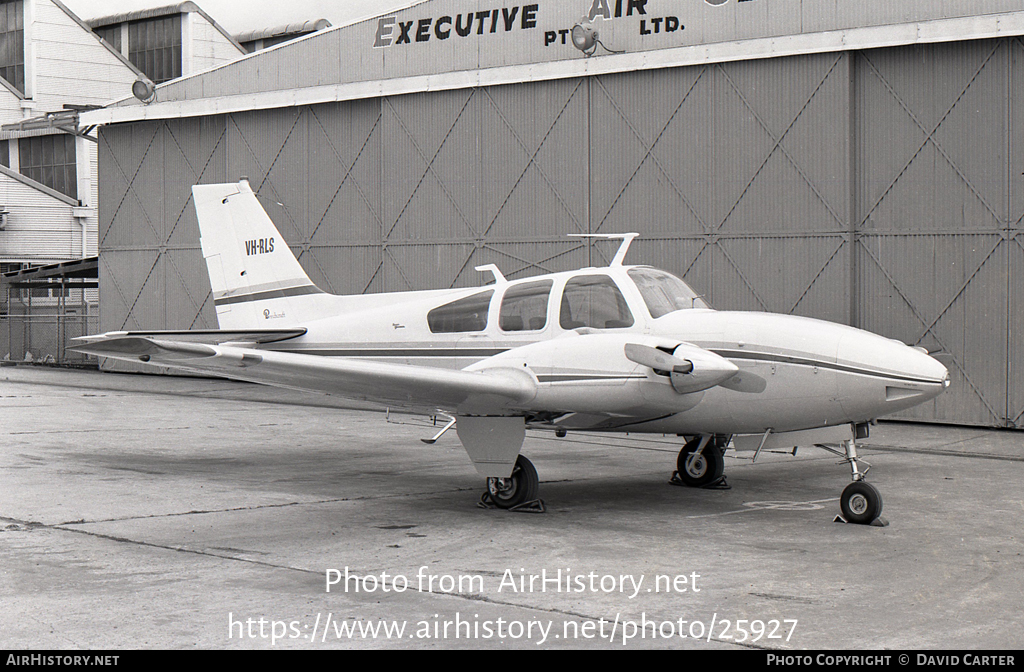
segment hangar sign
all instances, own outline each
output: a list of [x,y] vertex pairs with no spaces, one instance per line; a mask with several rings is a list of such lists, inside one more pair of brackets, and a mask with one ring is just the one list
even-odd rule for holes
[[[378,48],[463,38],[535,30],[542,10],[540,3],[499,7],[477,11],[409,19],[395,15],[377,18],[372,47]],[[602,20],[632,19],[634,33],[643,36],[681,31],[685,28],[677,16],[654,16],[649,7],[650,0],[587,0],[578,7],[582,14],[572,17],[568,27],[543,30],[543,45],[567,44],[572,23],[579,17],[589,21]],[[557,25],[566,21],[570,12],[563,4],[544,13],[548,23]]]
[[437,18],[424,18],[400,22],[396,16],[381,17],[378,21],[373,47],[389,47],[393,45],[411,44],[415,42],[428,42],[432,39],[446,40],[454,36],[463,38],[474,34],[478,35],[493,34],[499,31],[528,30],[537,27],[538,3],[522,6],[504,7],[452,16],[448,15]]

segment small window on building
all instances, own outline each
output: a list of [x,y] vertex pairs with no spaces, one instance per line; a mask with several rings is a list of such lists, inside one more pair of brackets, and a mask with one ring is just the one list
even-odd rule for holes
[[129,24],[128,55],[130,62],[144,72],[153,82],[157,84],[182,76],[182,37],[181,14],[133,22]]
[[20,91],[24,93],[24,65],[25,61],[24,36],[24,16],[22,0],[4,1],[0,0],[0,76]]
[[490,301],[494,293],[492,289],[438,307],[430,311],[427,316],[429,328],[432,333],[478,332],[486,329],[488,320],[488,313]]
[[111,26],[99,27],[93,30],[96,34],[120,53],[121,51],[121,24],[115,24]]
[[67,134],[59,134],[25,138],[18,140],[20,165],[19,171],[24,175],[72,198],[77,199],[77,177],[75,137]]
[[521,331],[537,331],[543,329],[547,323],[548,300],[553,284],[552,280],[547,280],[512,286],[506,291],[502,300],[499,317],[499,326],[502,331],[510,332]]
[[0,141],[0,165],[10,168],[10,140]]
[[601,329],[630,327],[635,323],[623,296],[611,278],[603,275],[575,276],[567,282],[561,302],[560,317],[560,326],[567,330],[585,327]]

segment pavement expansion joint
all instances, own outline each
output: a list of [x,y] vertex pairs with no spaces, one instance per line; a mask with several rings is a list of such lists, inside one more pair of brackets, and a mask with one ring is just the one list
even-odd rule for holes
[[1024,456],[1000,455],[989,453],[976,453],[954,450],[913,448],[892,446],[878,445],[874,444],[866,448],[876,449],[881,452],[888,452],[905,453],[966,458],[996,460],[1001,461],[1024,462]]

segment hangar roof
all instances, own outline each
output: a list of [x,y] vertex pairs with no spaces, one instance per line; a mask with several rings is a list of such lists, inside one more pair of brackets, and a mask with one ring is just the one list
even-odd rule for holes
[[194,2],[188,1],[170,5],[132,11],[101,17],[87,19],[85,23],[92,29],[101,28],[118,24],[186,13],[196,13],[200,15],[227,39],[241,50],[241,47],[230,34]]
[[317,19],[274,27],[245,31],[234,36],[239,43],[288,35],[300,35],[312,32],[324,30],[332,25],[327,19]]
[[[95,125],[147,119],[198,116],[429,91],[587,76],[717,62],[1022,35],[1024,31],[1024,0],[949,0],[939,3],[929,0],[862,0],[852,3],[829,0],[804,0],[795,7],[792,0],[569,0],[493,0],[425,0],[392,13],[346,25],[336,26],[158,86],[156,100],[147,106],[131,97],[112,102],[107,108],[83,114],[83,122]],[[584,20],[592,25],[600,42],[589,56],[572,45],[571,29]]]
[[193,2],[187,1],[176,4],[127,12],[101,17],[86,19],[86,23],[93,28],[106,26],[121,23],[191,12],[198,12],[207,16],[200,7]]

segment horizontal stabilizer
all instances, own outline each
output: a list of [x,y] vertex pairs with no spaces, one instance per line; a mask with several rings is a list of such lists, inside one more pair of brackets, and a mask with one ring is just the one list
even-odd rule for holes
[[214,345],[224,343],[245,343],[258,344],[273,343],[296,338],[305,334],[307,330],[303,328],[292,328],[288,329],[219,330],[198,330],[176,331],[171,330],[139,331],[120,331],[71,339],[76,344],[69,349],[75,350],[80,346],[97,341],[107,341],[111,339],[132,337],[189,343],[202,343]]

